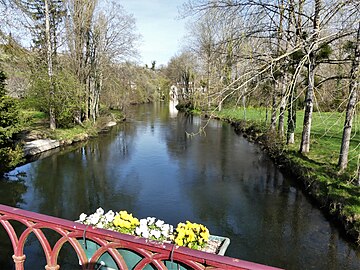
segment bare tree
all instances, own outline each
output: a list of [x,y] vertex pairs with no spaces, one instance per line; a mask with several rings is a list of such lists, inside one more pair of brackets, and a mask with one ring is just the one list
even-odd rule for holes
[[360,23],[359,21],[356,40],[354,46],[354,55],[351,68],[350,74],[349,95],[346,112],[345,121],[343,129],[342,141],[341,146],[338,163],[340,173],[347,168],[348,162],[349,149],[351,136],[352,127],[353,119],[354,118],[357,99],[358,84],[359,77],[358,72],[359,74],[360,58]]
[[315,53],[318,47],[319,40],[320,22],[320,12],[322,8],[322,0],[315,0],[314,10],[314,14],[312,18],[313,26],[310,40],[307,49],[308,66],[307,70],[308,74],[308,85],[306,93],[305,102],[305,112],[304,116],[302,136],[300,148],[300,153],[306,153],[310,151],[310,139],[314,99],[314,83],[316,63]]
[[54,45],[51,40],[50,25],[50,13],[48,0],[44,0],[45,22],[45,31],[46,49],[47,67],[49,79],[50,92],[49,105],[49,121],[50,129],[55,130],[56,126],[56,122],[53,102],[53,98],[55,90],[55,87],[53,79],[53,55],[52,55],[54,50],[53,47]]
[[[120,5],[114,2],[108,3],[105,7],[97,5],[99,1],[95,0],[88,1],[68,0],[69,19],[67,23],[68,33],[68,42],[71,56],[73,63],[73,68],[84,88],[84,94],[82,103],[85,104],[83,114],[85,120],[91,119],[95,121],[99,114],[99,109],[100,95],[102,91],[105,77],[103,70],[106,63],[119,61],[131,55],[135,55],[134,45],[139,36],[135,34],[135,22],[132,16],[128,15]],[[81,118],[79,114],[77,118],[79,122]]]

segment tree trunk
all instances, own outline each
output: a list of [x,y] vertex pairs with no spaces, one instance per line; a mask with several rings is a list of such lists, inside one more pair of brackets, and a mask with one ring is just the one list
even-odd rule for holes
[[315,64],[314,56],[312,52],[310,56],[309,54],[308,75],[308,85],[306,94],[305,105],[305,111],[303,125],[302,138],[301,142],[300,151],[302,153],[308,153],[310,150],[310,142],[311,128],[312,120],[313,106],[314,86]]
[[54,101],[54,97],[55,87],[53,79],[53,62],[52,55],[53,47],[51,42],[50,25],[50,13],[49,9],[48,0],[44,0],[45,10],[45,25],[46,47],[47,60],[48,74],[50,86],[49,93],[49,123],[51,131],[56,129],[56,123],[54,107],[53,105]]
[[271,115],[271,119],[270,128],[271,131],[275,131],[276,127],[277,109],[277,101],[276,96],[277,98],[277,94],[276,87],[277,89],[277,84],[278,83],[274,82],[274,87],[272,95]]
[[244,119],[246,122],[246,99],[245,92],[242,96],[243,113]]
[[[296,95],[296,84],[298,73],[295,71],[292,77],[290,84],[288,101],[287,108],[288,112],[287,125],[287,144],[294,144],[295,142],[296,115],[297,106]],[[292,32],[295,32],[295,45],[298,46],[299,41],[300,37],[299,35],[301,26],[302,4],[299,0],[299,9],[298,16],[296,16],[294,0],[290,0],[288,3],[288,13],[289,11],[288,20],[288,25],[287,44],[291,43]]]
[[300,148],[300,153],[308,153],[310,150],[310,144],[311,128],[313,108],[314,88],[315,69],[316,65],[315,52],[318,46],[319,26],[320,14],[321,4],[321,0],[315,0],[315,10],[313,20],[313,33],[311,38],[311,42],[309,48],[308,59],[308,85],[306,94],[305,105],[305,110],[303,126],[302,136]]
[[352,66],[350,75],[349,96],[346,112],[345,122],[344,124],[343,131],[342,140],[339,158],[338,163],[339,168],[339,172],[341,172],[347,168],[348,162],[348,158],[350,142],[351,136],[352,124],[355,112],[356,102],[357,100],[358,76],[360,60],[360,22],[359,24],[357,33],[357,37],[355,51],[355,55],[352,62]]
[[[360,186],[360,164],[358,164],[357,174],[358,172],[357,179],[357,185]],[[359,161],[360,159],[360,154],[359,156]]]
[[286,96],[288,80],[288,75],[285,71],[285,73],[282,77],[281,86],[281,95],[279,113],[278,132],[278,133],[280,137],[284,137],[284,125],[285,119],[286,101]]
[[293,86],[291,86],[288,104],[288,118],[287,122],[288,126],[287,131],[287,144],[294,144],[295,142],[295,138],[296,118],[296,106],[297,108],[296,101],[296,90],[295,85]]

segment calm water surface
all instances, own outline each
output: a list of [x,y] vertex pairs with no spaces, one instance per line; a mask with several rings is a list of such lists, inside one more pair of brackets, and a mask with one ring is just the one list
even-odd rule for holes
[[[107,210],[127,210],[140,218],[152,215],[175,225],[179,222],[188,220],[205,224],[212,234],[222,235],[232,239],[226,255],[260,263],[290,269],[360,269],[360,252],[342,238],[339,233],[296,187],[295,179],[287,179],[257,146],[236,135],[229,124],[216,121],[209,122],[203,134],[192,136],[207,122],[198,118],[175,113],[165,104],[154,104],[133,107],[129,113],[128,122],[115,127],[109,132],[84,144],[69,148],[18,168],[9,174],[24,173],[20,180],[11,176],[11,181],[0,181],[0,203],[17,206],[24,209],[72,220],[76,220],[81,212],[92,213],[100,206]],[[29,254],[26,269],[44,269],[35,266],[40,260],[31,260]],[[28,253],[40,255],[29,240]],[[0,260],[5,266],[5,260],[3,256]]]

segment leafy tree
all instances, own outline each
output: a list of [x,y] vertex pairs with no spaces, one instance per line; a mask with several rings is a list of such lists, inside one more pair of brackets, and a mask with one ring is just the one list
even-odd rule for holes
[[2,70],[0,70],[0,174],[8,170],[15,165],[21,160],[22,156],[21,152],[20,147],[14,147],[13,140],[12,141],[13,136],[18,130],[18,126],[19,118],[17,104],[13,98],[6,96],[5,87],[5,81],[6,77]]
[[[51,82],[46,73],[46,67],[36,69],[32,67],[31,86],[26,96],[26,107],[34,108],[47,114],[49,114],[49,108],[48,104],[53,101],[53,111],[57,117],[56,121],[58,127],[63,128],[71,127],[75,124],[74,119],[74,115],[81,109],[81,105],[78,101],[81,95],[81,87],[76,77],[71,72],[64,68],[56,71]],[[48,91],[50,83],[54,83],[54,91],[51,95]]]
[[53,98],[55,90],[54,73],[54,69],[56,65],[56,59],[58,43],[59,29],[65,14],[64,2],[61,0],[29,0],[27,1],[21,0],[14,3],[32,20],[33,24],[31,30],[33,33],[33,43],[39,52],[39,60],[47,64],[47,73],[50,82],[47,88],[49,93],[50,99],[47,105],[49,107],[48,111],[50,128],[54,130],[56,127],[56,123],[55,104]]

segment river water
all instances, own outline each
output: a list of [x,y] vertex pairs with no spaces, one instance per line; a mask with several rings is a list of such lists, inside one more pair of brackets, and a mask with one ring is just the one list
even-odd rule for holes
[[[135,106],[129,109],[127,122],[120,124],[98,138],[76,146],[66,148],[51,155],[15,169],[10,175],[22,173],[20,177],[10,177],[10,181],[0,180],[0,203],[19,207],[28,210],[72,220],[76,220],[81,212],[92,213],[100,206],[107,210],[127,210],[139,218],[154,216],[175,225],[179,222],[188,220],[206,225],[212,234],[229,237],[232,241],[225,255],[259,263],[290,269],[360,269],[360,251],[344,239],[339,232],[303,194],[297,186],[295,179],[287,178],[257,146],[236,134],[229,124],[218,121],[211,121],[178,113],[170,106],[164,103]],[[35,267],[37,261],[27,257],[27,269],[44,269]],[[28,252],[36,254],[30,247]],[[5,264],[3,256],[0,262]]]

